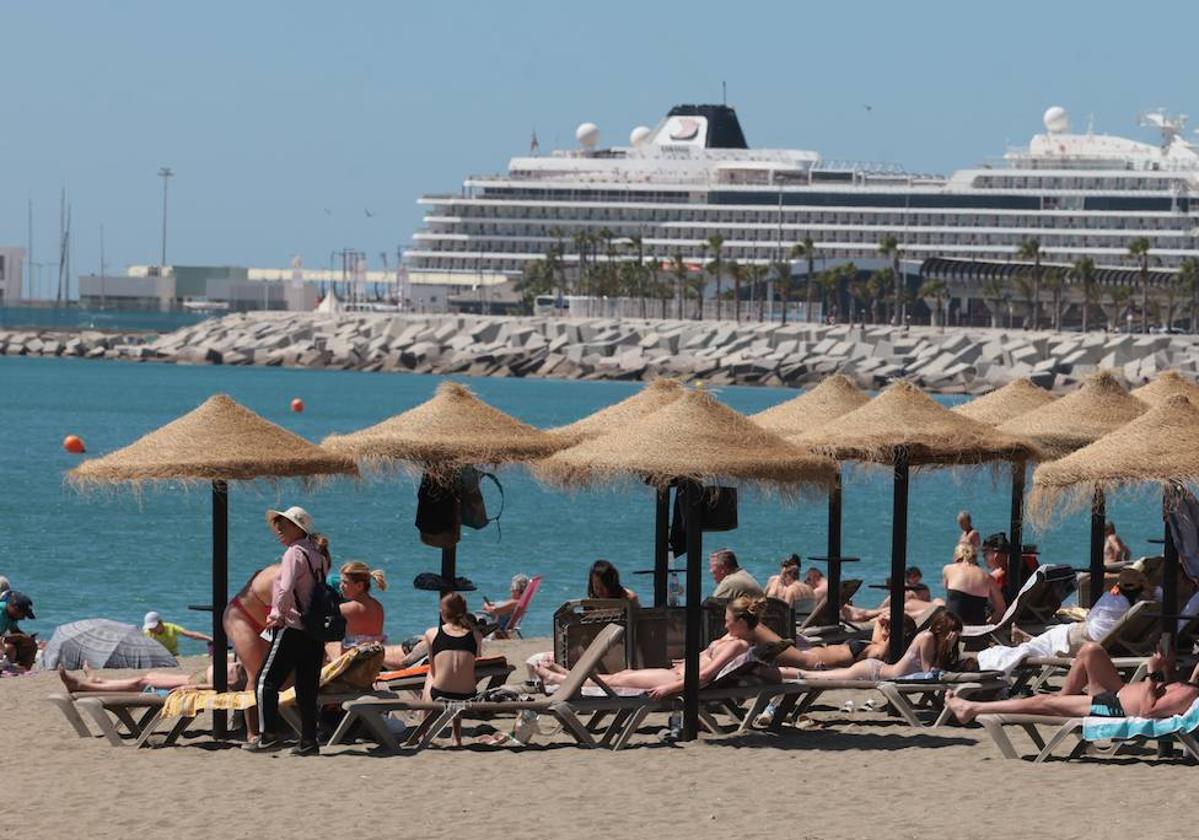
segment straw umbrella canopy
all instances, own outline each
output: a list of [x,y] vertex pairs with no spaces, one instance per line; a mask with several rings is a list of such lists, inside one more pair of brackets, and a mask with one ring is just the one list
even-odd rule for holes
[[806,488],[828,488],[836,467],[831,460],[814,455],[765,430],[716,400],[709,392],[693,391],[618,431],[585,441],[535,464],[534,473],[551,484],[571,488],[589,487],[621,480],[641,479],[660,489],[676,484],[683,499],[687,534],[686,635],[684,679],[684,739],[694,739],[698,726],[699,652],[700,645],[703,490],[704,482],[734,481],[794,494]]
[[[1011,420],[998,427],[1000,431],[1023,436],[1037,443],[1050,459],[1059,458],[1084,447],[1142,415],[1149,408],[1146,403],[1129,394],[1110,371],[1100,371],[1087,379],[1079,389],[1053,402]],[[1101,489],[1097,486],[1093,491],[1089,565],[1090,577],[1089,591],[1092,603],[1100,596],[1104,574],[1102,551],[1104,538],[1105,500]]]
[[[902,626],[903,586],[906,563],[908,481],[911,466],[974,465],[988,462],[1022,460],[1038,455],[1034,445],[1021,438],[1000,432],[990,426],[957,414],[942,406],[908,382],[898,382],[865,405],[814,430],[789,439],[837,458],[890,465],[894,471],[894,504],[891,568],[891,620],[894,627]],[[901,655],[902,635],[893,633],[890,653],[893,661]]]
[[[1171,511],[1183,486],[1199,484],[1199,404],[1180,394],[1175,394],[1137,418],[1093,443],[1059,460],[1041,465],[1034,473],[1028,511],[1034,521],[1047,522],[1054,509],[1070,510],[1085,506],[1093,487],[1107,491],[1119,487],[1156,483],[1163,484],[1163,514]],[[1176,626],[1173,622],[1177,608],[1177,549],[1168,525],[1165,530],[1166,541],[1163,610],[1163,631],[1170,634]]]
[[1151,382],[1133,390],[1130,394],[1153,407],[1164,402],[1171,396],[1178,394],[1185,396],[1193,403],[1199,404],[1199,385],[1183,377],[1179,372],[1171,370],[1161,373]]
[[[758,425],[784,436],[797,435],[816,428],[869,402],[870,397],[843,374],[834,374],[799,396],[750,416]],[[832,611],[836,615],[840,605],[840,568],[843,560],[853,558],[842,558],[842,493],[841,472],[838,466],[833,486],[829,492],[826,560],[829,565],[828,597]]]
[[[1016,380],[986,395],[973,399],[953,408],[956,413],[993,426],[997,426],[1054,401],[1055,396],[1025,378]],[[1016,596],[1022,583],[1022,547],[1023,543],[1022,518],[1027,467],[1024,461],[1013,461],[1011,465],[1011,496],[1009,530],[1010,544],[1015,557],[1009,554],[1008,561],[1007,590],[1006,594],[1009,600]]]
[[[547,430],[549,434],[560,437],[572,445],[614,431],[622,430],[629,424],[677,400],[685,391],[676,379],[660,378],[653,381],[625,400],[599,410],[570,424]],[[669,499],[669,488],[655,488],[656,505],[655,514],[655,548],[653,576],[654,592],[654,607],[666,605],[669,569],[669,541],[668,537]]]
[[[409,410],[353,433],[329,436],[321,443],[328,451],[357,460],[364,468],[379,470],[395,465],[416,467],[434,484],[457,492],[454,482],[459,470],[466,466],[516,463],[543,457],[567,445],[565,441],[518,420],[480,400],[468,387],[448,380],[440,384],[432,398]],[[451,587],[456,575],[456,544],[441,548],[441,574]]]
[[[212,591],[215,689],[226,690],[227,643],[222,621],[227,595],[228,481],[358,474],[353,460],[326,451],[295,434],[259,416],[227,396],[219,393],[188,413],[119,450],[85,462],[68,473],[68,481],[79,489],[162,481],[211,482],[213,513]],[[218,714],[215,730],[223,736],[224,717]]]

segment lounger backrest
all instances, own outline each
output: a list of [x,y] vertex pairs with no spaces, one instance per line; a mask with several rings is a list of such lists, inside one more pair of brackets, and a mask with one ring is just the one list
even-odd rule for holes
[[519,628],[520,624],[527,612],[530,604],[542,581],[542,575],[536,575],[531,578],[516,604],[505,630],[509,634],[514,634]]
[[[839,616],[830,615],[828,598],[826,597],[818,600],[811,612],[800,625],[799,629],[834,625],[839,623]],[[849,579],[841,581],[841,597],[840,602],[843,606],[848,603],[862,586],[863,581],[859,579]]]
[[1016,597],[1008,606],[1002,618],[994,623],[998,627],[1008,627],[1030,618],[1045,623],[1059,609],[1062,603],[1075,588],[1074,570],[1064,565],[1047,564],[1037,567],[1021,588]]
[[624,628],[611,623],[598,634],[566,676],[555,694],[557,698],[569,700],[578,695],[586,682],[594,673],[610,648],[623,638]]
[[1155,601],[1139,601],[1126,612],[1100,643],[1109,654],[1138,656],[1151,654],[1156,646],[1160,633],[1160,607]]

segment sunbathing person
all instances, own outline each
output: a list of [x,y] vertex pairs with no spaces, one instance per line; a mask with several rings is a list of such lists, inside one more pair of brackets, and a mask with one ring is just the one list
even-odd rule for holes
[[765,588],[766,596],[785,601],[789,605],[794,606],[797,601],[815,599],[815,593],[811,586],[799,579],[800,558],[797,554],[793,554],[781,561],[779,574],[770,577]]
[[[793,646],[785,648],[773,658],[774,664],[798,669],[815,670],[846,667],[864,659],[885,659],[890,639],[890,617],[883,614],[874,624],[870,640],[852,639],[843,643],[816,646],[804,649]],[[763,625],[759,625],[756,639],[759,644],[770,644],[777,642],[779,637]],[[913,639],[916,634],[916,623],[911,615],[905,614],[903,632],[905,641]]]
[[601,559],[594,562],[589,572],[587,595],[587,599],[603,599],[626,600],[631,602],[633,607],[640,607],[638,597],[634,591],[622,585],[619,573],[615,566],[608,561]]
[[[211,663],[203,672],[197,672],[189,675],[177,672],[149,672],[139,675],[121,678],[97,677],[93,671],[85,665],[82,677],[73,675],[60,666],[58,673],[63,683],[70,692],[140,692],[148,690],[158,690],[167,691],[183,687],[212,689],[213,685],[213,667]],[[228,687],[232,692],[246,688],[246,670],[238,663],[230,662],[227,667]]]
[[370,594],[372,581],[382,590],[386,590],[387,582],[383,571],[371,569],[362,561],[351,561],[340,566],[339,592],[345,600],[339,608],[347,623],[345,636],[341,642],[333,642],[326,645],[326,655],[330,661],[343,652],[358,645],[372,642],[385,643],[384,622],[384,609],[381,603]]
[[[458,593],[450,593],[441,598],[440,607],[441,624],[425,633],[425,642],[429,651],[429,673],[425,683],[425,699],[459,701],[470,699],[477,694],[475,665],[482,643],[482,638],[471,615],[467,611],[465,599]],[[461,746],[461,722],[456,719],[452,730],[455,744]]]
[[[927,586],[918,587],[913,583],[913,579],[918,583],[920,579],[919,568],[911,567],[905,575],[904,610],[905,614],[914,619],[922,615],[932,606],[942,606],[945,602],[939,599],[931,600],[927,596],[929,591]],[[857,623],[868,622],[890,614],[891,595],[887,594],[876,608],[859,608],[850,603],[841,606],[841,617],[847,621]],[[884,586],[890,589],[891,579],[887,577]]]
[[979,625],[987,623],[987,607],[991,609],[991,616],[997,619],[1005,612],[1006,606],[999,580],[979,567],[975,546],[959,543],[955,548],[952,562],[943,568],[943,583],[946,589],[946,604],[949,610],[960,616],[964,624]]
[[510,580],[510,598],[494,603],[484,597],[483,610],[486,616],[496,622],[499,631],[505,631],[512,616],[522,596],[529,585],[530,580],[528,576],[523,574],[517,574]]
[[887,663],[879,658],[863,659],[848,667],[822,671],[787,668],[780,668],[783,679],[824,680],[870,680],[874,681],[894,679],[925,671],[950,667],[958,660],[958,645],[963,624],[953,612],[945,611],[938,614],[930,621],[928,629],[916,634],[906,651],[896,663]]
[[1149,679],[1125,686],[1108,653],[1098,644],[1089,642],[1079,651],[1059,692],[991,702],[969,701],[947,692],[945,703],[961,723],[969,723],[981,714],[1022,714],[1077,717],[1089,716],[1108,717],[1135,716],[1153,718],[1164,718],[1187,711],[1199,697],[1199,666],[1187,682],[1170,682],[1166,675],[1173,669],[1169,660],[1158,652],[1148,659]]
[[[746,652],[754,641],[754,632],[766,607],[765,597],[753,599],[742,596],[733,600],[725,610],[725,635],[712,642],[700,655],[699,685],[703,687],[711,682],[730,661]],[[658,699],[682,693],[684,686],[685,663],[678,659],[672,668],[629,669],[602,676],[603,682],[614,688],[646,689],[651,697]],[[533,666],[545,685],[556,685],[563,682],[568,671],[557,663],[542,661]]]

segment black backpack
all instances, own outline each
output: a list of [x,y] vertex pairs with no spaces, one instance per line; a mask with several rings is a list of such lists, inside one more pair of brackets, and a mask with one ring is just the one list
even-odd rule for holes
[[311,564],[307,551],[301,549],[315,582],[308,605],[298,605],[305,633],[312,638],[321,642],[342,641],[346,635],[347,621],[340,611],[341,597],[337,590],[328,584],[323,569],[319,577]]

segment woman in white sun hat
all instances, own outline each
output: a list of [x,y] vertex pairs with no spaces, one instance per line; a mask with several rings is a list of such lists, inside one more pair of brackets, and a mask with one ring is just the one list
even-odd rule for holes
[[266,623],[270,645],[258,677],[256,692],[262,733],[257,741],[246,745],[251,750],[264,752],[280,749],[282,725],[278,710],[279,690],[289,675],[293,674],[302,726],[301,741],[291,752],[298,755],[316,755],[319,751],[316,737],[319,676],[324,650],[323,643],[305,632],[300,609],[310,603],[315,586],[328,572],[330,565],[327,540],[316,532],[311,516],[302,508],[294,506],[284,511],[268,510],[265,518],[285,548],[278,576],[272,588],[271,604]]

